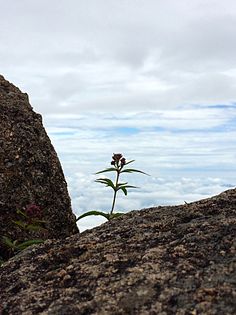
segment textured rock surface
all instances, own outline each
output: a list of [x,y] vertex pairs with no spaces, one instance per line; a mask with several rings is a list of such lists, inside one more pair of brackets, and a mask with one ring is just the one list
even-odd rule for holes
[[19,89],[0,76],[0,235],[11,235],[13,239],[17,239],[17,230],[12,227],[11,221],[15,216],[16,209],[21,209],[28,204],[36,204],[44,210],[45,218],[48,222],[48,233],[47,237],[66,237],[77,231],[72,212],[66,184],[60,164],[54,149],[43,127],[41,116],[33,111],[29,103],[27,94],[22,93]]
[[75,235],[62,241],[49,240],[42,244],[28,249],[4,264],[0,271],[0,294],[1,314],[46,314],[54,315],[95,314],[104,315],[108,314],[183,315],[195,315],[200,314],[219,315],[236,314],[236,263],[235,259],[236,249],[235,239],[236,189],[232,189],[212,198],[185,205],[170,207],[159,207],[135,211],[83,233],[79,237]]

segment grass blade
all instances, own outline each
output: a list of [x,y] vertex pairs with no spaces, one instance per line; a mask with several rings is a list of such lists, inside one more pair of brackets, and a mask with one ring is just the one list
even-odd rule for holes
[[18,250],[22,250],[30,246],[35,244],[39,244],[44,242],[44,240],[40,239],[31,239],[33,240],[29,240],[21,243],[16,246],[16,247]]

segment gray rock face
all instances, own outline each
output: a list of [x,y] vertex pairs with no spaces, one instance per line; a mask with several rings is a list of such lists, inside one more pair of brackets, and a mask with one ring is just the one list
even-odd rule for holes
[[[10,235],[13,239],[17,239],[22,233],[18,235],[17,229],[13,227],[11,220],[16,219],[15,212],[18,209],[22,209],[29,204],[37,204],[43,211],[44,215],[43,219],[48,221],[47,227],[48,231],[46,236],[39,233],[40,237],[54,238],[65,237],[77,232],[78,230],[72,213],[70,199],[67,191],[67,187],[58,157],[43,127],[41,116],[33,111],[29,103],[27,94],[22,93],[19,89],[5,80],[3,76],[0,76],[0,235]],[[0,244],[0,253],[2,248]]]
[[160,207],[134,211],[82,234],[69,237],[62,241],[48,240],[43,244],[27,249],[4,264],[0,269],[0,314],[27,315],[35,314],[50,315],[85,315],[89,314],[108,315],[138,314],[145,315],[223,315],[236,314],[236,294],[235,290],[236,276],[236,189],[232,189],[212,198],[184,205],[171,207]]

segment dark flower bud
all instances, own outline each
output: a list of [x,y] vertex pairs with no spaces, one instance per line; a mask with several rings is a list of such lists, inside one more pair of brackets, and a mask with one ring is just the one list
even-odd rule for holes
[[124,166],[126,164],[126,160],[123,156],[123,158],[121,158],[120,163],[121,161],[121,166]]
[[115,161],[111,161],[111,165],[115,165]]
[[31,204],[27,206],[25,210],[26,215],[30,217],[39,217],[37,218],[41,217],[42,213],[41,208],[34,204]]
[[113,154],[112,159],[116,162],[120,162],[118,161],[122,158],[122,154],[118,153],[119,154]]

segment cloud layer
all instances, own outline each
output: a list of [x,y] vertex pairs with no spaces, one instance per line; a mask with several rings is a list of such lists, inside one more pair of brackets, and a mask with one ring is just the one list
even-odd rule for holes
[[173,108],[177,106],[199,104],[230,104],[235,101],[236,69],[236,45],[235,41],[236,15],[236,3],[232,0],[221,1],[215,0],[204,1],[200,0],[160,1],[156,0],[124,1],[95,1],[89,0],[85,3],[73,0],[69,1],[36,1],[24,0],[17,2],[12,0],[7,2],[1,1],[0,24],[1,28],[0,41],[0,61],[1,71],[10,79],[30,94],[32,102],[41,113],[80,113],[89,110],[103,111],[152,110],[163,108]]
[[[216,194],[231,187],[235,186],[235,178],[236,114],[232,106],[219,106],[211,107],[195,106],[191,108],[179,108],[175,110],[160,110],[155,112],[133,113],[127,113],[122,115],[106,114],[71,116],[45,116],[45,125],[62,162],[72,199],[74,210],[78,215],[92,209],[109,211],[111,205],[112,195],[111,191],[94,182],[97,177],[93,174],[97,171],[109,166],[112,153],[122,152],[129,160],[135,159],[135,167],[149,173],[149,177],[137,174],[129,175],[124,178],[130,183],[139,186],[140,190],[134,190],[126,197],[120,194],[117,203],[117,209],[125,211],[166,204],[175,204],[192,201]],[[80,226],[82,230],[93,226],[101,222],[97,218],[81,220]]]

